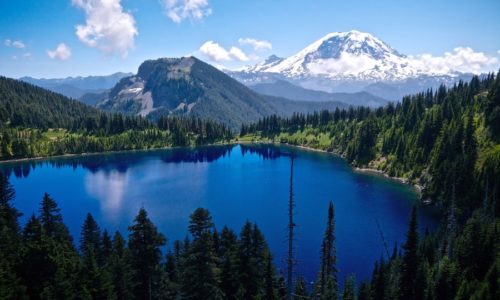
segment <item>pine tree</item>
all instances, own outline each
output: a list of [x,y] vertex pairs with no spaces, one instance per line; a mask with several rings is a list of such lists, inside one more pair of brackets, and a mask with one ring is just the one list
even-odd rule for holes
[[101,247],[99,251],[100,253],[98,262],[100,267],[101,267],[105,266],[108,262],[110,258],[113,248],[112,241],[110,236],[106,229],[105,231],[104,229],[101,239]]
[[319,285],[320,295],[333,295],[337,294],[338,290],[336,260],[335,231],[334,211],[334,207],[332,202],[329,203],[328,212],[327,223],[321,247],[321,260],[319,281]]
[[227,297],[231,297],[231,295],[236,295],[240,286],[240,275],[238,267],[240,263],[238,253],[238,239],[235,233],[226,226],[221,231],[220,249],[221,253],[220,257],[221,279],[221,288],[223,292]]
[[356,300],[356,281],[354,275],[350,275],[345,279],[344,288],[342,295],[342,300]]
[[72,244],[72,239],[67,228],[63,222],[63,219],[58,206],[55,200],[51,198],[49,194],[45,193],[41,203],[40,212],[40,221],[46,235],[58,241],[66,241]]
[[136,283],[131,263],[131,256],[129,250],[126,246],[126,242],[125,241],[119,232],[116,232],[113,237],[111,254],[108,268],[111,275],[111,281],[114,287],[114,290],[118,300],[124,300],[133,298],[133,293]]
[[52,276],[56,266],[49,256],[48,249],[48,244],[44,235],[41,223],[33,214],[28,220],[23,230],[22,237],[21,261],[20,270],[23,281],[27,288],[27,293],[30,299],[37,299],[47,281]]
[[362,282],[359,289],[358,300],[372,300],[372,294],[371,287],[369,282]]
[[309,299],[309,296],[307,290],[306,283],[303,277],[299,277],[295,285],[295,289],[293,295],[293,299],[296,300],[304,300]]
[[271,300],[276,298],[276,293],[275,288],[276,282],[275,273],[275,269],[272,260],[272,255],[269,249],[267,247],[264,253],[264,272],[263,276],[264,282],[264,299],[269,299]]
[[419,266],[418,246],[419,238],[418,233],[417,216],[417,212],[416,207],[413,207],[410,220],[409,225],[408,231],[406,235],[406,241],[403,247],[404,251],[403,258],[402,273],[401,292],[400,299],[410,300],[414,298],[415,292],[415,282]]
[[217,267],[217,259],[214,247],[213,234],[214,226],[208,210],[202,208],[198,208],[190,215],[189,231],[193,237],[193,241],[191,242],[185,262],[183,266],[183,272],[182,289],[184,297],[192,299],[221,299],[223,295],[219,287],[220,285],[219,270]]
[[93,217],[89,212],[82,226],[80,244],[80,249],[81,253],[86,253],[87,249],[92,249],[93,254],[99,259],[99,254],[101,247],[101,235],[99,227],[97,223]]
[[45,266],[51,271],[48,275],[45,286],[41,293],[41,298],[62,298],[66,299],[77,293],[79,268],[80,263],[77,251],[74,246],[68,229],[64,223],[57,202],[45,193],[41,204],[39,217],[42,228],[42,243],[47,252],[49,265]]
[[7,177],[0,171],[0,299],[23,299],[25,296],[25,288],[21,283],[20,279],[16,271],[20,262],[19,252],[20,240],[18,218],[21,215],[11,204],[15,197],[15,192],[13,188],[10,184]]
[[134,224],[129,227],[129,247],[131,255],[132,266],[134,273],[134,280],[136,284],[134,291],[135,298],[146,299],[151,299],[158,284],[160,264],[162,254],[160,248],[166,243],[165,238],[158,230],[148,217],[146,210],[142,207],[134,220]]

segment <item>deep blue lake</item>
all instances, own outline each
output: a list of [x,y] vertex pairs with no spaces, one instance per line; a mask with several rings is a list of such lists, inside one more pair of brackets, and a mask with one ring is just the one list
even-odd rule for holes
[[[265,235],[280,271],[285,271],[284,259],[287,252],[286,235],[290,164],[289,152],[295,152],[294,189],[296,205],[296,241],[297,275],[305,276],[308,281],[314,280],[318,270],[320,245],[326,222],[328,202],[334,201],[335,211],[338,265],[341,279],[354,272],[359,281],[370,278],[374,263],[384,252],[383,234],[391,252],[395,242],[403,244],[412,205],[418,201],[418,196],[412,188],[381,176],[356,172],[342,159],[334,155],[278,146],[254,145],[235,145],[196,148],[70,157],[0,165],[1,169],[9,174],[17,195],[14,205],[25,214],[21,219],[23,224],[30,215],[37,212],[43,193],[47,192],[58,201],[66,223],[77,242],[80,235],[80,229],[87,212],[91,212],[102,228],[112,232],[119,230],[126,235],[127,229],[141,206],[145,207],[152,219],[172,245],[174,240],[186,237],[190,213],[200,206],[209,209],[219,230],[226,224],[238,233],[246,220],[256,222]],[[419,211],[420,230],[435,228],[436,218],[427,208],[421,207]]]

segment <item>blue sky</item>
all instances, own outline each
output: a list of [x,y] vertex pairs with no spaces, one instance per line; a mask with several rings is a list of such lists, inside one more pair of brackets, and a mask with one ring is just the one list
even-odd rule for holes
[[15,78],[27,75],[46,78],[82,75],[102,75],[120,71],[134,72],[143,60],[160,57],[175,57],[192,54],[215,65],[223,65],[230,68],[258,62],[271,54],[286,56],[293,54],[329,32],[355,29],[370,33],[386,42],[401,53],[418,56],[424,54],[440,57],[458,47],[469,47],[493,61],[500,59],[500,0],[463,0],[433,0],[406,1],[384,0],[372,1],[348,0],[311,0],[307,1],[289,0],[54,0],[47,1],[32,0],[0,0],[0,74]]

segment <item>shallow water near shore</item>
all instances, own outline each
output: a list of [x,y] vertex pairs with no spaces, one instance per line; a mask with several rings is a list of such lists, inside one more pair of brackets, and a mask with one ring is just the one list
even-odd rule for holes
[[[284,272],[287,249],[286,236],[290,165],[290,153],[295,155],[294,183],[296,235],[296,275],[304,276],[309,283],[314,280],[319,267],[319,252],[326,221],[328,202],[333,200],[335,207],[337,257],[341,281],[348,274],[355,273],[358,280],[369,279],[375,261],[385,254],[384,240],[391,252],[395,242],[401,245],[404,241],[411,206],[419,201],[414,188],[376,174],[356,172],[341,158],[327,153],[315,152],[284,146],[243,144],[192,148],[184,148],[138,152],[66,157],[1,164],[0,169],[9,175],[17,194],[14,205],[24,214],[21,218],[22,225],[32,213],[37,213],[43,193],[47,192],[58,201],[65,221],[74,237],[75,241],[79,241],[80,229],[87,212],[91,212],[102,228],[112,232],[119,230],[124,234],[141,206],[145,207],[153,221],[168,238],[170,246],[174,240],[186,237],[190,213],[198,207],[208,208],[219,231],[226,224],[238,233],[246,220],[256,222],[263,232],[271,248],[279,272]],[[419,210],[419,224],[422,231],[426,228],[434,229],[437,219],[429,208],[422,206]]]

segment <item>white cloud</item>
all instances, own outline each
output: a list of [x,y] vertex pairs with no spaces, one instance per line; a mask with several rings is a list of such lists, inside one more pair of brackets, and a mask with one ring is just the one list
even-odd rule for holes
[[29,52],[23,54],[23,58],[28,59],[32,59],[32,54]]
[[217,43],[213,41],[207,41],[200,47],[199,51],[210,59],[210,60],[215,62],[230,61],[234,60],[239,61],[248,61],[249,57],[240,49],[236,47],[231,47],[229,51],[224,48]]
[[20,49],[25,48],[25,44],[21,41],[13,41],[12,44],[13,47],[18,48]]
[[76,34],[80,41],[90,47],[96,48],[107,54],[117,53],[124,57],[128,56],[128,51],[134,47],[134,39],[138,32],[133,16],[122,9],[121,0],[72,0],[73,5],[83,10],[86,15],[86,25],[76,25]]
[[238,41],[240,45],[248,45],[252,46],[255,51],[261,51],[270,50],[272,49],[272,45],[270,42],[262,40],[258,40],[253,38],[240,38]]
[[165,13],[173,22],[178,23],[182,22],[185,19],[200,20],[207,16],[211,15],[212,11],[209,5],[208,0],[160,0],[160,2],[163,6],[165,10]]
[[346,53],[342,53],[340,59],[319,59],[312,62],[307,65],[307,68],[314,74],[339,74],[352,75],[366,71],[371,69],[375,67],[377,61],[370,58],[370,57],[362,55],[363,56],[358,56],[354,54]]
[[22,49],[26,47],[24,43],[23,42],[19,40],[13,41],[9,39],[5,39],[4,41],[4,45],[8,47],[16,47],[14,48]]
[[249,59],[247,55],[240,49],[236,47],[231,47],[229,51],[229,54],[234,58],[239,61],[248,61]]
[[449,52],[447,52],[440,56],[434,56],[430,54],[424,54],[403,58],[399,58],[382,62],[366,55],[358,55],[347,53],[342,53],[339,59],[317,59],[307,65],[312,74],[323,75],[339,74],[348,75],[368,74],[373,71],[392,72],[394,68],[408,75],[430,74],[435,75],[446,75],[454,72],[479,74],[497,70],[500,66],[500,59],[494,55],[489,55],[482,52],[477,52],[468,47],[458,47]]
[[482,52],[477,52],[469,47],[457,47],[451,52],[447,52],[442,56],[434,56],[430,54],[423,54],[409,57],[409,64],[415,68],[425,73],[442,74],[453,72],[459,72],[479,74],[491,71],[499,67],[499,59],[496,57],[488,55]]
[[228,51],[221,46],[217,43],[213,41],[207,41],[199,48],[200,52],[207,56],[210,60],[218,62],[223,61],[227,61],[231,60],[231,58]]
[[69,59],[71,55],[71,51],[69,47],[67,47],[64,43],[60,43],[54,51],[47,50],[47,55],[52,59],[65,60]]

